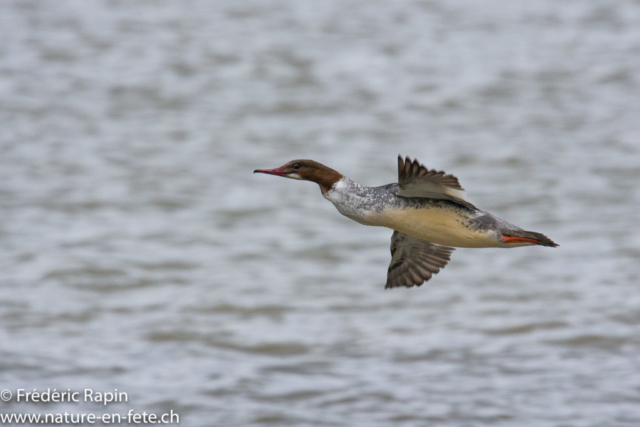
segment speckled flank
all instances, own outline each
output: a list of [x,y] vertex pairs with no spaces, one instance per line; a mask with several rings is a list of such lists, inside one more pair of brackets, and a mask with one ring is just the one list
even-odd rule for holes
[[521,229],[488,213],[477,209],[472,209],[451,201],[425,198],[397,196],[398,184],[390,184],[378,187],[367,187],[358,184],[345,177],[333,186],[324,196],[335,205],[340,213],[358,222],[366,225],[387,227],[418,238],[442,245],[461,247],[510,247],[528,245],[530,243],[505,244],[501,238],[503,230],[519,230]]

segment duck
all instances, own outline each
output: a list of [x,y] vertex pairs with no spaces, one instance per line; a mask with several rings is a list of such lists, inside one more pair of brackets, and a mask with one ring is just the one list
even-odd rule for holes
[[257,169],[253,172],[313,182],[319,185],[322,195],[336,207],[339,213],[363,225],[385,227],[393,230],[391,238],[391,260],[388,268],[385,289],[420,286],[431,278],[447,265],[455,248],[511,248],[527,246],[558,247],[556,243],[543,234],[522,229],[478,208],[467,200],[466,193],[455,176],[427,168],[416,159],[398,156],[398,182],[376,187],[362,186],[338,172],[316,161],[305,159],[293,160],[275,169]]

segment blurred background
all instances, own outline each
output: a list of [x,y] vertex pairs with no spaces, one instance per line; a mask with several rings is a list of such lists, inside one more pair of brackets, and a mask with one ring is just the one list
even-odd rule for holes
[[[640,190],[640,4],[636,1],[311,1],[2,0],[0,8],[0,388],[126,391],[130,402],[121,405],[1,403],[1,412],[179,412],[183,426],[640,426]],[[317,160],[368,186],[395,182],[397,154],[415,156],[429,167],[457,175],[475,205],[526,229],[543,232],[560,244],[560,248],[457,249],[448,267],[421,288],[384,290],[391,230],[361,226],[339,215],[314,184],[251,174],[254,168],[274,168],[299,157]]]

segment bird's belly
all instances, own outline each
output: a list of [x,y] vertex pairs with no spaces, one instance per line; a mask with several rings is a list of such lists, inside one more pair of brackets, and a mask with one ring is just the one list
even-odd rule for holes
[[372,221],[372,225],[384,226],[414,237],[438,244],[457,247],[469,247],[473,248],[488,247],[499,247],[500,241],[493,230],[478,230],[472,226],[467,215],[458,208],[450,206],[436,206],[425,208],[415,208],[385,209],[376,214],[376,218]]

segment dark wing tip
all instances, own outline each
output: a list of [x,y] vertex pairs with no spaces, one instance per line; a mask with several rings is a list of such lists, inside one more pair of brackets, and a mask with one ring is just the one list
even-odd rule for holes
[[407,288],[420,287],[424,282],[423,280],[423,282],[415,284],[414,283],[404,284],[400,284],[392,285],[391,283],[387,283],[385,286],[385,290],[388,289],[400,288],[404,287]]
[[426,176],[440,179],[444,185],[457,189],[464,190],[457,179],[454,175],[446,174],[446,172],[429,169],[416,158],[412,160],[408,155],[403,160],[402,155],[398,154],[398,175],[399,183],[409,182],[414,178]]

